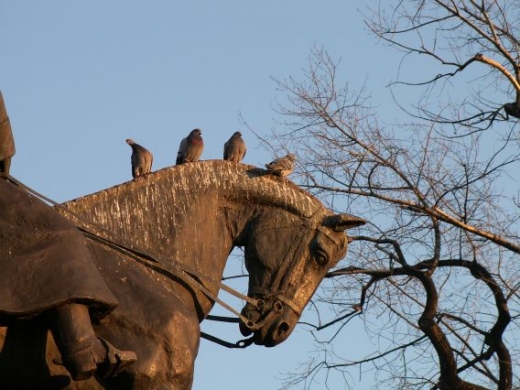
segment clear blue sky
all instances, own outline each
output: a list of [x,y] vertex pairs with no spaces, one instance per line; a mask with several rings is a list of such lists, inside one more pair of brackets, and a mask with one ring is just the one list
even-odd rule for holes
[[[11,173],[20,180],[56,201],[63,201],[97,191],[131,179],[130,150],[124,139],[132,138],[154,153],[154,170],[173,165],[180,140],[193,128],[201,127],[206,146],[202,159],[222,158],[222,145],[234,131],[241,130],[248,145],[247,164],[262,165],[274,156],[261,146],[241,118],[257,133],[266,134],[278,125],[274,106],[286,98],[277,91],[272,78],[301,77],[313,46],[325,47],[333,57],[342,59],[340,68],[355,88],[367,83],[370,90],[377,91],[374,104],[391,101],[386,85],[396,74],[399,56],[380,45],[367,32],[357,8],[359,3],[346,1],[268,0],[260,2],[226,1],[154,1],[0,0],[0,83],[16,139],[17,153],[13,160]],[[301,327],[283,344],[273,349],[254,346],[246,350],[227,350],[203,340],[196,366],[194,389],[278,389],[281,385],[280,376],[298,367],[315,347],[309,334]],[[365,356],[360,319],[350,324],[343,348],[352,349],[352,358]],[[241,338],[236,326],[204,324],[202,329],[232,340]],[[343,381],[330,378],[330,389],[344,388]],[[360,387],[369,386],[369,374]],[[322,383],[311,388],[324,388]]]

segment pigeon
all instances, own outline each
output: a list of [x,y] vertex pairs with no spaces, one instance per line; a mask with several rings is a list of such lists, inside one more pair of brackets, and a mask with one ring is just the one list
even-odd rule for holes
[[295,154],[290,153],[284,157],[276,159],[269,163],[265,165],[269,173],[279,176],[284,177],[292,173],[295,159]]
[[126,143],[131,146],[132,150],[131,160],[132,170],[132,175],[134,179],[151,172],[152,165],[153,161],[153,156],[151,152],[142,146],[136,143],[131,139],[127,139]]
[[241,133],[237,131],[231,137],[224,145],[223,159],[229,161],[237,163],[241,162],[244,157],[246,153],[246,146]]
[[176,166],[187,162],[193,162],[198,161],[202,153],[204,148],[204,144],[201,135],[201,130],[197,128],[192,130],[188,136],[181,141],[178,152],[176,162]]

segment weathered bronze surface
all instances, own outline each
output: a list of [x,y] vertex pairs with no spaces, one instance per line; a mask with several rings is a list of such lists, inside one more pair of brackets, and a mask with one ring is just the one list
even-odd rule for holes
[[[200,324],[215,303],[208,295],[217,296],[220,280],[229,254],[234,246],[244,246],[246,266],[249,272],[249,296],[257,299],[256,303],[247,303],[241,313],[251,321],[239,324],[242,333],[253,337],[256,344],[271,347],[283,342],[293,330],[302,311],[329,268],[345,255],[347,244],[345,229],[363,224],[363,220],[349,216],[334,216],[316,199],[286,179],[266,174],[265,170],[225,161],[205,161],[166,168],[143,177],[63,204],[74,215],[60,209],[56,210],[82,228],[104,239],[84,233],[95,270],[85,266],[78,272],[62,248],[81,247],[58,240],[49,243],[49,255],[41,258],[33,255],[38,248],[24,247],[22,238],[15,257],[5,258],[10,249],[0,240],[1,285],[1,295],[13,295],[23,283],[24,288],[12,303],[10,297],[0,297],[0,314],[10,329],[0,356],[0,381],[7,376],[21,389],[190,389],[200,336]],[[100,315],[92,317],[96,335],[137,354],[138,361],[114,378],[73,381],[63,366],[53,363],[61,357],[47,328],[46,313],[57,301],[61,302],[60,291],[70,300],[83,302]],[[67,272],[96,281],[101,274],[106,285],[84,293],[72,290]],[[28,230],[46,223],[40,215],[29,215],[12,234],[25,235]],[[0,215],[0,234],[11,234],[13,221]],[[16,206],[10,197],[24,196],[0,187],[0,197]],[[202,288],[192,280],[201,280]],[[113,295],[118,303],[114,309]]]
[[33,317],[52,307],[56,307],[68,302],[72,297],[86,301],[91,301],[90,305],[94,314],[98,316],[117,307],[117,300],[104,281],[94,263],[82,236],[69,221],[58,214],[51,207],[10,182],[0,179],[0,269],[0,323],[16,318]]

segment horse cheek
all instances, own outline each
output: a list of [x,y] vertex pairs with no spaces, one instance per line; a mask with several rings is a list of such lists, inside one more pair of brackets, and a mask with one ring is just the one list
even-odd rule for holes
[[323,277],[321,270],[316,267],[310,266],[306,273],[302,276],[295,280],[297,283],[298,287],[295,291],[293,299],[294,304],[300,309],[300,313],[307,304],[316,290]]

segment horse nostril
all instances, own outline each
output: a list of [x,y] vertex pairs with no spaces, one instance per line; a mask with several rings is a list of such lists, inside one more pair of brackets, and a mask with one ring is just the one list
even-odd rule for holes
[[278,333],[281,337],[282,336],[290,330],[289,324],[286,322],[282,322],[278,327]]

